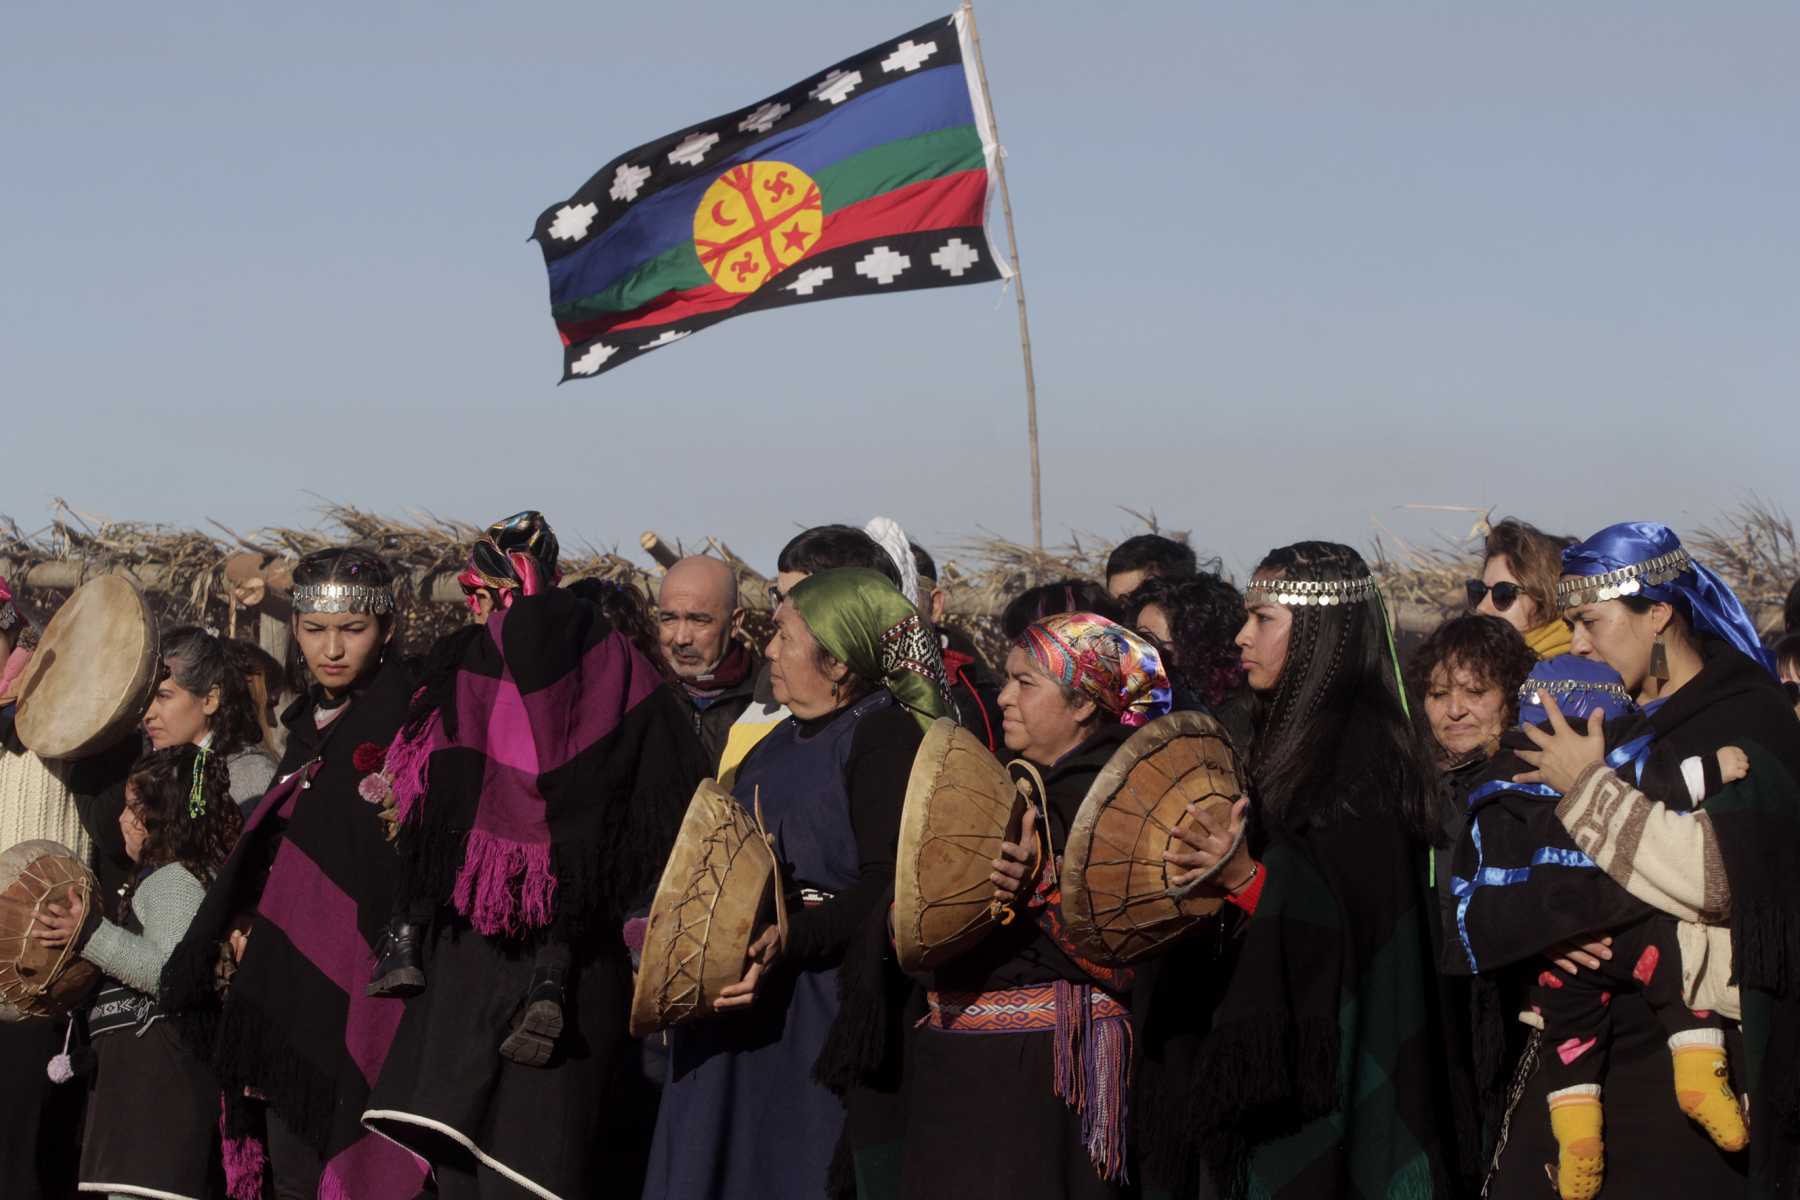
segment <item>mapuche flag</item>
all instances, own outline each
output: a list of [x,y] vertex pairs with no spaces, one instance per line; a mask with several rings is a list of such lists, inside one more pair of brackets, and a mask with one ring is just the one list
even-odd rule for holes
[[985,219],[997,149],[964,10],[854,56],[754,105],[640,146],[609,162],[573,195],[540,215],[534,234],[546,258],[553,315],[565,346],[564,379],[593,376],[732,316],[778,306],[857,295],[993,281],[1011,274],[988,238]]

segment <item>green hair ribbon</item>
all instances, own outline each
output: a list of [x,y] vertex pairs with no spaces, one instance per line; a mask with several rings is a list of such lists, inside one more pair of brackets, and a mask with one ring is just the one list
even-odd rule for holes
[[194,759],[188,809],[190,820],[196,820],[205,813],[206,805],[204,786],[204,770],[210,751],[206,746],[199,746]]

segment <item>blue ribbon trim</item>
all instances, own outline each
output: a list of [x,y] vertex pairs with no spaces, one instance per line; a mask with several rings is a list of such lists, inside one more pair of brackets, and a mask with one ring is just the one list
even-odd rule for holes
[[[1472,971],[1479,973],[1480,968],[1467,931],[1466,916],[1476,891],[1484,887],[1503,887],[1524,884],[1537,867],[1597,868],[1597,864],[1582,851],[1542,846],[1533,855],[1527,866],[1518,868],[1492,868],[1484,866],[1484,851],[1480,827],[1473,814],[1476,808],[1500,793],[1519,793],[1558,801],[1563,794],[1545,784],[1492,780],[1474,789],[1466,802],[1470,812],[1469,835],[1476,852],[1475,870],[1470,878],[1451,875],[1450,892],[1457,898],[1456,921],[1458,936]],[[1617,772],[1630,767],[1636,780],[1641,783],[1644,761],[1655,734],[1647,733],[1620,745],[1606,756],[1605,765]]]

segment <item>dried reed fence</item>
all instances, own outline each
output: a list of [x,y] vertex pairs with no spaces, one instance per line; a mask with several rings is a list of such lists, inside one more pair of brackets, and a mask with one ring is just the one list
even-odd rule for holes
[[[97,574],[121,573],[140,583],[162,620],[200,623],[230,635],[252,637],[281,658],[288,653],[287,597],[294,560],[316,547],[352,543],[377,551],[395,565],[402,580],[400,637],[407,652],[416,652],[465,619],[455,578],[478,528],[423,512],[395,519],[334,502],[322,505],[320,525],[310,529],[272,528],[240,533],[215,521],[204,531],[83,515],[59,499],[49,525],[31,531],[0,515],[0,574],[12,582],[28,615],[42,621],[66,593]],[[1068,577],[1100,578],[1113,540],[1080,533],[1045,553],[988,533],[955,542],[938,562],[950,614],[989,652],[999,648],[996,618],[1008,600],[1030,584]],[[1691,551],[1726,578],[1766,629],[1779,622],[1781,600],[1800,572],[1800,551],[1787,515],[1755,498],[1686,538]],[[1465,537],[1418,545],[1382,532],[1373,542],[1371,559],[1403,634],[1415,639],[1462,606],[1462,582],[1477,569],[1486,514]],[[598,576],[627,584],[653,597],[663,569],[684,553],[705,553],[724,559],[736,570],[755,633],[766,619],[768,579],[716,538],[685,546],[646,532],[639,541],[645,562],[629,559],[615,549],[565,547],[563,564],[569,580]],[[1155,515],[1127,511],[1145,529],[1186,540],[1186,532],[1161,529]]]

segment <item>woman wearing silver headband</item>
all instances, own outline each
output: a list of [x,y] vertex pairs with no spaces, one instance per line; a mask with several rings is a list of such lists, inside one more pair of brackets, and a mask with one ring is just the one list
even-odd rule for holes
[[[1786,1195],[1800,1178],[1800,886],[1800,729],[1749,616],[1720,578],[1693,558],[1668,526],[1625,522],[1565,549],[1558,599],[1572,632],[1572,652],[1612,666],[1645,714],[1640,727],[1572,725],[1549,703],[1550,732],[1530,731],[1538,749],[1522,754],[1536,769],[1517,778],[1559,791],[1556,814],[1579,848],[1633,896],[1679,920],[1729,930],[1730,961],[1740,997],[1746,1046],[1731,1046],[1724,1086],[1749,1097],[1750,1141],[1747,1153],[1721,1154],[1702,1129],[1667,1102],[1671,1066],[1660,1027],[1636,996],[1615,996],[1610,1015],[1614,1030],[1608,1085],[1602,1095],[1607,1195]],[[1512,1143],[1498,1162],[1492,1196],[1541,1195],[1543,1164],[1557,1157],[1540,1122],[1514,1123]],[[1677,813],[1647,797],[1688,794],[1683,772],[1695,773],[1707,800],[1703,811]],[[1718,751],[1736,745],[1748,755],[1748,778],[1722,787]],[[1640,761],[1630,769],[1611,766],[1607,752],[1628,734],[1649,739]],[[1541,1112],[1545,1072],[1520,1071],[1521,1106]],[[1561,969],[1595,968],[1612,950],[1598,942],[1563,957]]]
[[1437,1022],[1426,864],[1435,821],[1432,767],[1403,706],[1385,609],[1364,560],[1347,545],[1308,541],[1272,551],[1245,588],[1248,620],[1237,641],[1258,709],[1248,769],[1255,806],[1229,829],[1204,828],[1171,862],[1196,871],[1213,867],[1238,927],[1184,946],[1159,964],[1159,978],[1141,1007],[1143,1088],[1134,1105],[1144,1139],[1144,1185],[1192,1195],[1199,1174],[1202,1195],[1296,1197],[1461,1195],[1450,1128],[1446,1053]]
[[[406,717],[415,673],[391,651],[397,613],[392,570],[380,557],[358,548],[333,548],[306,555],[294,568],[293,632],[314,685],[281,715],[289,735],[275,785],[259,805],[163,976],[164,1002],[212,1040],[212,1062],[226,1091],[227,1174],[252,1166],[239,1141],[266,1122],[267,1158],[277,1200],[310,1200],[317,1195],[413,1196],[423,1183],[424,1171],[410,1154],[361,1127],[360,1117],[401,1017],[403,1001],[363,995],[390,911],[398,862],[368,781],[379,773],[383,752]],[[219,974],[230,979],[221,1001],[215,978]]]

